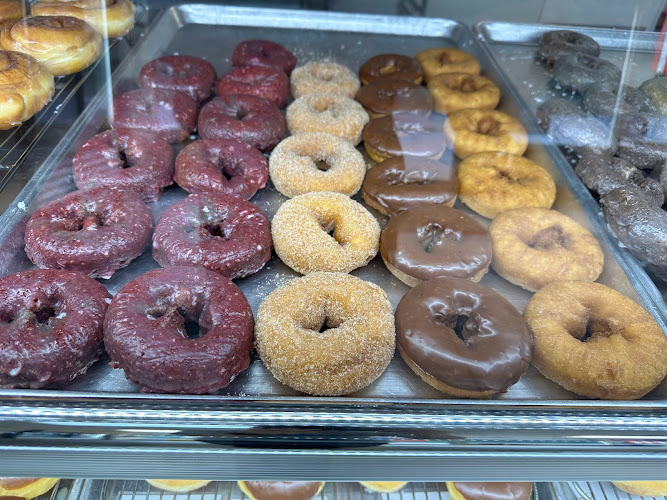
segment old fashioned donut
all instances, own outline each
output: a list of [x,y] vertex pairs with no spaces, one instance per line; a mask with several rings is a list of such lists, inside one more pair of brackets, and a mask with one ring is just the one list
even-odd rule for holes
[[392,493],[397,492],[403,488],[408,482],[404,481],[359,481],[360,484],[365,488],[370,491],[380,493]]
[[543,375],[576,394],[592,398],[620,400],[628,400],[640,398],[658,385],[667,373],[667,339],[659,326],[649,313],[629,298],[612,289],[597,283],[577,281],[561,281],[548,284],[535,293],[526,307],[524,315],[533,333],[535,340],[533,364]]
[[667,160],[667,117],[653,115],[646,113],[626,113],[618,118],[615,131],[618,144],[617,155],[629,161],[638,168],[652,168],[664,164]]
[[30,15],[30,4],[28,0],[0,0],[0,30],[6,24],[19,20]]
[[[213,393],[227,386],[238,374],[249,366],[253,340],[253,317],[249,304],[240,289],[226,278],[212,271],[197,266],[179,266],[152,270],[127,283],[117,294],[109,306],[104,322],[104,344],[112,360],[111,367],[124,369],[127,379],[141,385],[141,392],[197,394]],[[200,337],[189,339],[185,326],[186,322],[198,322]]]
[[121,37],[129,33],[134,25],[136,8],[132,0],[40,0],[32,6],[32,13],[36,16],[70,16],[78,18],[91,25],[100,35],[111,38]]
[[89,276],[108,279],[119,269],[126,266],[146,249],[150,241],[153,224],[153,219],[150,209],[134,192],[122,190],[109,190],[106,186],[85,190],[75,191],[47,204],[36,211],[26,224],[25,239],[25,250],[29,259],[40,268],[61,269],[81,272]]
[[296,390],[310,394],[332,396],[349,394],[362,389],[374,382],[386,369],[394,355],[395,335],[392,307],[385,293],[380,287],[347,274],[318,272],[293,280],[269,294],[259,307],[255,332],[255,345],[262,361],[273,375],[281,382]]
[[49,491],[58,483],[59,479],[55,478],[0,478],[0,498],[4,498],[8,500],[29,500],[37,497]]
[[466,108],[485,109],[495,109],[500,99],[500,90],[490,79],[481,76],[464,73],[447,73],[432,77],[428,82],[428,88],[432,97],[434,110],[440,113],[447,114]]
[[588,87],[593,84],[603,82],[607,84],[619,84],[621,79],[621,70],[614,64],[594,56],[578,53],[572,53],[561,57],[554,62],[554,79],[562,88],[582,93],[586,91]]
[[278,191],[289,198],[302,194],[315,191],[325,191],[336,192],[351,196],[357,193],[360,188],[366,172],[366,164],[360,152],[347,141],[334,135],[314,132],[289,137],[281,142],[273,151],[269,159],[269,170],[272,182]]
[[154,201],[158,199],[166,187],[172,184],[174,171],[174,153],[169,143],[153,133],[138,129],[124,129],[120,128],[106,131],[91,138],[78,150],[72,161],[74,181],[78,189],[85,189],[101,186],[130,190],[138,193],[145,202]]
[[297,196],[286,202],[279,208],[272,222],[272,235],[276,253],[287,266],[302,274],[306,274],[317,271],[348,272],[366,265],[377,254],[381,229],[376,219],[360,204],[341,193],[327,192],[314,192]]
[[572,219],[556,211],[542,208],[518,208],[500,213],[494,219],[489,227],[489,232],[493,245],[493,269],[503,278],[530,291],[535,291],[549,283],[557,280],[576,281],[595,281],[603,270],[604,255],[598,241],[589,231]]
[[400,301],[395,313],[396,323],[397,347],[402,357],[414,372],[428,384],[440,391],[453,396],[475,398],[490,397],[506,391],[512,385],[517,382],[530,363],[533,342],[529,328],[519,313],[511,303],[491,289],[464,279],[447,277],[435,279],[425,282],[409,291]]
[[282,70],[274,67],[248,66],[246,67],[236,68],[221,77],[216,84],[217,93],[221,96],[232,94],[238,94],[253,95],[268,100],[280,108],[284,107],[290,95],[289,83],[289,79]]
[[384,116],[402,112],[415,113],[423,115],[429,115],[433,108],[431,94],[422,86],[409,81],[387,78],[383,78],[374,81],[362,87],[356,94],[355,98],[367,111],[371,119],[379,118]]
[[248,200],[260,189],[264,188],[269,177],[267,161],[262,153],[251,145],[231,139],[202,139],[193,142],[183,148],[176,159],[176,163],[174,179],[179,186],[190,193],[209,193],[232,194]]
[[286,127],[285,120],[277,106],[268,100],[250,95],[235,94],[217,97],[205,105],[200,112],[198,123],[199,134],[205,139],[232,139],[247,143],[262,151],[269,151],[285,137]]
[[646,94],[636,88],[626,85],[622,85],[605,82],[591,84],[584,93],[583,100],[584,108],[589,112],[608,123],[615,116],[633,112],[641,112],[654,113],[658,111],[655,106]]
[[309,500],[319,494],[324,486],[325,482],[286,481],[236,481],[242,492],[251,500]]
[[163,267],[174,265],[188,265],[201,266],[216,272],[230,279],[240,278],[255,273],[264,266],[271,256],[271,243],[270,224],[264,215],[254,204],[231,195],[207,193],[209,194],[193,194],[184,199],[169,206],[157,223],[153,238],[153,258]]
[[459,197],[469,208],[483,216],[492,219],[500,213],[506,210],[523,207],[534,207],[549,208],[553,205],[556,195],[556,185],[550,174],[537,164],[523,157],[501,152],[484,152],[469,156],[459,164],[457,171],[459,186]]
[[146,130],[154,133],[171,143],[182,142],[196,130],[198,109],[196,101],[181,92],[172,90],[156,88],[152,89],[140,89],[127,92],[114,99],[114,127]]
[[204,101],[211,95],[216,78],[216,71],[212,64],[201,58],[188,55],[169,55],[152,60],[145,64],[140,71],[138,83],[141,88],[159,88],[183,92],[198,102]]
[[446,482],[447,488],[452,500],[531,500],[533,487],[533,483],[527,482]]
[[182,480],[160,479],[147,479],[146,481],[151,485],[160,489],[169,491],[180,492],[187,492],[202,488],[209,484],[212,481],[206,480]]
[[600,47],[596,41],[586,35],[569,30],[555,30],[544,33],[540,39],[538,47],[538,54],[540,58],[552,65],[560,57],[574,53],[579,53],[595,57],[600,56]]
[[492,257],[492,244],[487,230],[473,218],[458,210],[442,205],[425,205],[402,212],[392,217],[385,226],[382,232],[380,242],[380,253],[387,268],[399,279],[406,284],[413,287],[432,278],[447,276],[467,279],[477,282],[487,273]]
[[348,67],[335,63],[327,61],[312,61],[294,69],[290,77],[290,85],[292,97],[296,99],[303,95],[315,93],[334,93],[343,95],[353,99],[360,86],[359,78]]
[[471,109],[463,109],[449,115],[444,126],[444,132],[449,141],[454,145],[454,152],[458,158],[463,159],[476,153],[491,151],[498,151],[521,156],[526,150],[528,143],[528,139],[526,131],[519,121],[507,114],[493,110]]
[[475,57],[468,53],[455,48],[434,48],[421,51],[416,56],[422,67],[426,81],[429,82],[431,78],[441,74],[454,73],[465,73],[475,75],[479,75],[481,70],[480,64]]
[[338,136],[356,146],[361,140],[362,131],[369,119],[368,115],[361,105],[352,99],[338,94],[323,93],[304,95],[295,100],[286,110],[286,120],[289,131],[294,135],[309,132],[323,132]]
[[431,204],[453,206],[457,196],[458,188],[458,182],[453,165],[438,162],[433,160],[407,157],[394,157],[376,165],[367,172],[362,187],[362,196],[367,205],[385,215],[392,216],[411,208]]
[[652,497],[667,496],[667,481],[611,481],[617,488],[630,494],[645,497]]
[[369,59],[359,68],[359,75],[363,86],[380,78],[389,78],[409,81],[419,85],[422,81],[422,70],[421,66],[417,60],[411,57],[397,54],[380,54]]
[[644,82],[639,86],[639,90],[641,91],[649,97],[659,112],[663,115],[667,115],[667,75],[657,75],[652,78]]
[[239,43],[235,48],[232,55],[232,65],[241,67],[248,66],[276,67],[282,70],[285,74],[289,75],[295,67],[297,63],[297,59],[292,53],[282,46],[276,43],[265,40],[247,40]]

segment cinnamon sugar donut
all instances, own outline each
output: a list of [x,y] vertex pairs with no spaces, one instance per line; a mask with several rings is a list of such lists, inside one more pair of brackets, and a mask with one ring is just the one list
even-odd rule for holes
[[428,88],[432,96],[434,110],[440,113],[449,114],[462,109],[472,108],[479,109],[495,109],[500,100],[500,90],[490,79],[481,76],[464,73],[449,73],[435,76],[428,81]]
[[313,61],[294,69],[290,78],[290,84],[292,97],[296,99],[303,95],[315,93],[331,93],[344,95],[345,97],[354,98],[355,94],[359,90],[360,84],[358,77],[347,67],[336,63],[324,61]]
[[474,75],[479,75],[481,70],[480,64],[475,57],[468,53],[455,48],[433,48],[421,51],[416,56],[422,67],[426,81],[428,82],[437,75],[451,73],[466,73]]
[[360,67],[359,72],[361,83],[365,85],[381,78],[389,78],[409,81],[418,84],[422,83],[422,68],[418,61],[411,57],[403,55],[393,54],[381,54],[371,58]]
[[255,331],[255,346],[264,364],[279,381],[297,390],[308,394],[332,396],[349,394],[368,386],[382,374],[393,357],[395,345],[395,334],[392,307],[385,293],[380,287],[347,274],[318,272],[293,280],[269,294],[259,307]]

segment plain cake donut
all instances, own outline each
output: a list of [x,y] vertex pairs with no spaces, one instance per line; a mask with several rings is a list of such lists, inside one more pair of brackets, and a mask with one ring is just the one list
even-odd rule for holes
[[431,78],[441,74],[454,73],[465,73],[473,75],[479,75],[481,70],[480,64],[475,57],[468,53],[455,48],[434,48],[421,51],[416,56],[422,67],[426,81],[429,82]]

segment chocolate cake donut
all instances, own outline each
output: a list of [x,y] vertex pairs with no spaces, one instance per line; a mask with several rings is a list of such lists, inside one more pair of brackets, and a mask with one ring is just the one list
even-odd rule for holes
[[272,67],[249,66],[235,69],[221,77],[217,82],[216,87],[218,95],[222,96],[230,94],[236,94],[253,95],[268,100],[280,108],[284,107],[290,95],[290,86],[288,77],[281,69]]
[[667,117],[642,113],[628,113],[618,118],[615,132],[618,143],[617,155],[629,161],[638,168],[652,168],[663,164],[667,159]]
[[588,89],[588,87],[596,83],[619,84],[621,79],[621,70],[613,64],[597,57],[579,53],[574,53],[563,56],[557,59],[554,65],[554,80],[565,89],[582,93]]
[[616,115],[620,115],[633,112],[639,112],[656,113],[657,109],[648,96],[641,91],[631,86],[605,82],[601,82],[590,85],[584,93],[583,102],[584,108],[589,112],[608,123]]
[[589,56],[598,57],[600,53],[600,47],[597,42],[591,38],[583,34],[568,30],[555,30],[544,33],[541,38],[538,47],[538,53],[539,57],[551,65],[558,59],[563,56],[575,53],[585,54]]
[[232,55],[232,65],[241,67],[248,66],[275,67],[280,69],[289,76],[297,63],[297,58],[289,51],[279,44],[265,40],[246,40],[238,44],[235,48]]
[[179,91],[187,95],[198,102],[204,101],[211,95],[216,78],[216,72],[213,65],[201,58],[188,55],[168,55],[148,62],[142,68],[139,76],[138,83],[141,88],[158,88]]

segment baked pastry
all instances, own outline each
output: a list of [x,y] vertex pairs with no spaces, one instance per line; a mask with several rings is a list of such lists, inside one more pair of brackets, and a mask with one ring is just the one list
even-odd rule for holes
[[337,93],[353,99],[360,86],[359,78],[347,67],[333,62],[323,61],[312,61],[294,69],[290,77],[290,87],[292,96],[295,100],[303,95],[314,93]]
[[182,480],[160,479],[147,479],[146,481],[153,486],[154,486],[163,490],[178,492],[180,493],[187,492],[202,488],[210,483],[212,481],[204,480]]
[[131,0],[40,0],[32,6],[32,13],[36,16],[70,16],[83,20],[91,26],[101,35],[108,38],[121,37],[130,32],[134,25],[136,8]]
[[623,114],[635,112],[656,113],[657,109],[648,96],[641,91],[631,86],[605,82],[601,82],[590,85],[586,90],[583,97],[583,104],[585,109],[606,123],[611,122],[612,118]]
[[667,75],[657,75],[652,78],[644,82],[639,86],[639,90],[648,96],[661,114],[663,115],[667,115]]
[[408,483],[405,481],[360,481],[360,484],[367,489],[374,492],[381,493],[393,493],[398,491],[404,487]]
[[557,59],[554,64],[554,80],[564,89],[584,93],[591,85],[603,82],[606,84],[616,85],[620,83],[622,74],[620,69],[614,64],[594,56],[587,55],[582,53],[572,53],[564,56]]
[[650,497],[667,496],[667,481],[611,481],[618,488],[630,494],[645,497]]
[[615,129],[616,138],[618,142],[617,156],[626,159],[638,168],[653,168],[663,165],[667,160],[667,117],[658,116],[645,113],[626,113],[618,118]]
[[188,55],[169,55],[152,60],[145,64],[140,71],[138,83],[141,88],[159,88],[183,92],[198,102],[204,101],[211,95],[216,78],[216,71],[212,64],[201,58]]
[[235,48],[232,55],[232,65],[240,67],[251,66],[276,67],[282,70],[288,77],[297,64],[297,58],[288,50],[284,47],[274,42],[266,40],[246,40],[239,43]]
[[19,20],[30,15],[30,4],[28,0],[0,0],[0,30],[6,24]]
[[451,73],[465,73],[475,75],[479,75],[481,70],[480,64],[474,56],[464,51],[454,48],[432,48],[421,51],[415,57],[420,63],[423,69],[424,75],[427,82],[437,75]]
[[600,45],[594,40],[586,35],[569,30],[554,30],[544,33],[540,39],[538,50],[539,57],[551,65],[560,57],[574,53],[579,53],[595,57],[598,57],[600,53]]
[[452,500],[530,500],[532,497],[533,483],[523,482],[446,482],[447,488]]
[[37,497],[47,492],[53,488],[60,479],[55,478],[0,478],[0,498],[5,498],[9,500],[13,499],[29,500]]
[[274,104],[279,108],[283,108],[287,102],[290,94],[289,85],[289,79],[281,69],[273,67],[249,66],[234,69],[220,78],[216,85],[216,89],[219,96],[224,96],[236,94],[252,95],[269,101]]
[[426,116],[430,114],[433,108],[432,98],[427,89],[410,81],[393,79],[388,77],[376,80],[362,87],[354,97],[367,111],[371,120],[396,113],[414,113]]
[[252,500],[309,500],[319,494],[324,486],[325,482],[280,481],[237,481],[238,485],[242,492]]
[[411,57],[403,55],[393,54],[380,54],[369,59],[359,68],[359,75],[363,86],[380,78],[389,78],[409,81],[419,85],[422,81],[422,68],[418,61]]
[[428,82],[428,88],[432,97],[434,110],[443,114],[448,114],[463,109],[471,108],[480,109],[495,109],[500,100],[500,90],[490,79],[481,76],[464,73],[447,73],[434,76]]

